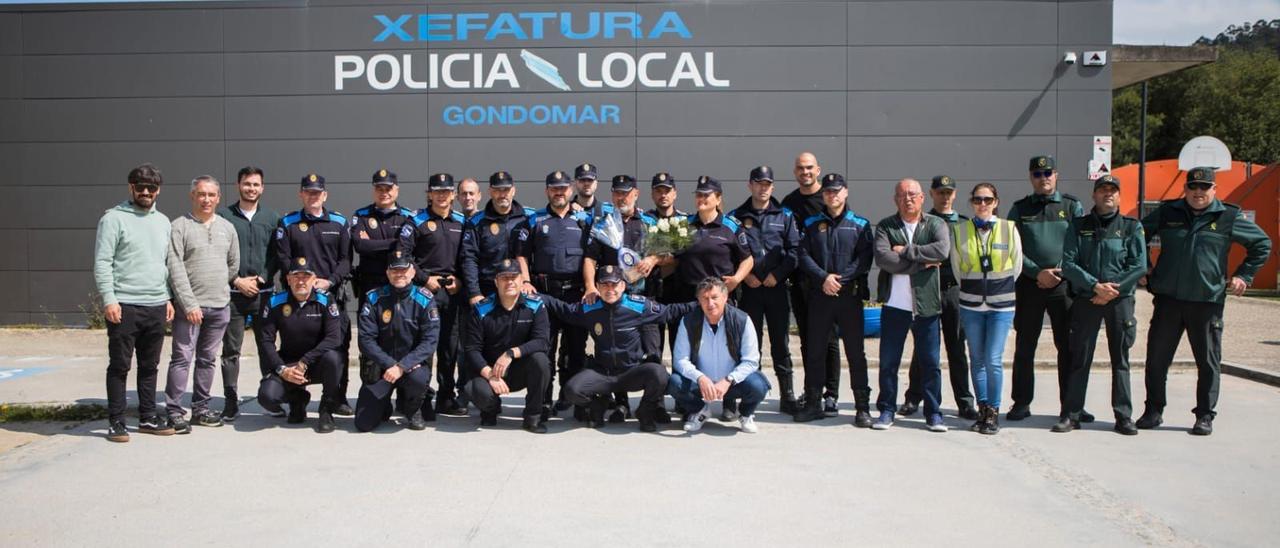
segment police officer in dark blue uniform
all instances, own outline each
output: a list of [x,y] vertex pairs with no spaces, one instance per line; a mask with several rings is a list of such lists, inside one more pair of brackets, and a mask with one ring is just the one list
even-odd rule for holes
[[[656,219],[639,209],[637,203],[639,193],[635,178],[625,174],[613,177],[611,183],[612,202],[602,203],[600,210],[601,215],[610,215],[616,209],[622,222],[623,234],[622,246],[637,253],[645,252],[645,239],[650,228],[656,226]],[[583,271],[589,303],[599,296],[595,285],[594,272],[599,265],[624,266],[620,262],[618,250],[589,237]],[[628,295],[648,295],[649,278],[658,271],[659,257],[650,255],[641,257],[633,264],[625,265],[624,271],[629,268],[640,277],[627,284],[626,291]],[[662,340],[658,324],[649,324],[641,327],[641,345],[646,361],[661,362]],[[631,417],[631,410],[626,392],[614,393],[613,409],[608,418],[610,423],[622,422]]]
[[[437,346],[435,365],[438,389],[434,412],[447,415],[467,416],[467,408],[458,402],[465,374],[457,368],[460,335],[455,335],[455,326],[461,326],[466,302],[461,279],[462,242],[465,220],[462,214],[451,209],[456,188],[453,176],[447,173],[435,173],[429,179],[427,185],[428,206],[420,210],[407,221],[401,230],[397,249],[411,258],[415,264],[414,284],[426,288],[432,295],[440,316],[440,342]],[[431,401],[424,401],[423,415],[429,416]]]
[[306,388],[308,384],[323,383],[323,392],[316,431],[320,433],[332,432],[335,428],[332,412],[337,403],[345,399],[340,387],[341,373],[347,364],[339,351],[342,325],[340,308],[327,292],[317,287],[318,276],[314,264],[308,257],[299,255],[290,260],[286,278],[287,289],[267,297],[255,335],[263,368],[271,372],[261,380],[258,395],[259,404],[270,413],[282,413],[282,404],[289,403],[288,424],[298,424],[305,420],[310,395]]
[[737,220],[722,213],[722,185],[717,179],[704,175],[699,178],[695,193],[696,212],[688,217],[690,228],[697,231],[692,244],[677,256],[677,288],[676,299],[681,302],[696,301],[695,288],[706,276],[724,279],[731,296],[754,267],[754,260],[748,247],[747,236],[741,230]]
[[[575,211],[570,206],[571,182],[564,172],[556,171],[547,175],[545,182],[548,205],[528,217],[528,237],[522,243],[518,262],[525,278],[522,290],[527,295],[541,293],[568,302],[578,302],[584,296],[583,261],[591,224],[589,212]],[[562,399],[564,382],[582,370],[585,358],[586,332],[581,328],[567,325],[552,317],[549,334],[550,345],[548,355],[559,371]],[[550,384],[544,401],[551,402]]]
[[[799,251],[799,268],[808,279],[810,289],[808,297],[809,309],[808,326],[836,325],[843,343],[855,399],[855,426],[870,428],[869,399],[871,391],[868,380],[867,362],[863,344],[864,313],[859,282],[869,271],[873,259],[874,229],[865,218],[857,215],[847,205],[848,189],[844,177],[837,173],[828,173],[821,178],[825,210],[804,220],[804,234]],[[826,381],[825,355],[830,331],[823,329],[812,329],[801,336],[809,337],[804,358],[805,380],[805,398],[803,406],[793,418],[797,423],[825,418],[821,397]]]
[[[401,226],[412,216],[411,210],[399,206],[397,201],[399,189],[397,174],[381,168],[372,175],[373,203],[356,210],[350,219],[348,227],[354,258],[358,257],[359,261],[352,269],[352,284],[360,306],[364,304],[364,298],[368,292],[386,284],[387,278],[386,273],[389,255],[396,247]],[[360,357],[360,369],[362,376],[373,367],[362,351]]]
[[504,259],[516,260],[522,244],[528,237],[528,218],[535,210],[522,207],[515,199],[516,191],[513,178],[507,171],[499,171],[491,175],[489,182],[490,199],[483,211],[468,219],[463,235],[463,277],[469,301],[473,305],[495,291],[494,278],[497,266]]
[[497,292],[476,304],[468,318],[464,348],[465,367],[470,370],[472,378],[464,387],[470,400],[481,410],[481,426],[495,426],[501,409],[501,396],[523,389],[527,389],[523,414],[523,429],[538,434],[547,432],[544,396],[551,383],[551,366],[547,353],[549,346],[549,316],[541,298],[536,295],[526,295],[521,292],[523,276],[516,260],[505,259],[500,262],[496,275]]
[[393,388],[400,390],[401,410],[409,420],[408,427],[413,430],[423,430],[431,417],[419,412],[427,395],[431,377],[431,358],[436,349],[440,333],[440,317],[431,293],[423,287],[414,284],[415,267],[411,256],[395,250],[384,275],[390,283],[365,294],[358,321],[359,331],[358,340],[361,351],[373,364],[368,373],[362,372],[363,385],[359,393],[354,422],[360,432],[373,431],[390,413],[390,396]]
[[780,409],[783,413],[794,414],[797,410],[793,384],[793,374],[789,340],[791,309],[786,281],[798,264],[799,231],[793,213],[773,198],[773,170],[768,166],[760,166],[751,170],[749,177],[751,196],[739,207],[731,211],[728,216],[738,220],[747,239],[755,263],[745,279],[739,306],[750,318],[755,328],[758,341],[762,339],[763,328],[767,320],[772,361],[781,393]]
[[[687,218],[689,214],[677,208],[678,192],[675,179],[667,171],[654,174],[651,180],[651,198],[655,207],[645,212],[657,221],[670,220],[677,217]],[[671,304],[679,302],[676,293],[678,285],[675,274],[676,260],[668,255],[659,258],[657,267],[646,281],[646,296],[657,299],[660,304]],[[673,324],[658,324],[660,340],[666,339],[673,348],[678,326]],[[660,362],[663,353],[660,346],[658,356]],[[664,335],[669,331],[669,336]]]
[[570,379],[564,389],[569,403],[575,405],[589,405],[588,426],[598,427],[604,425],[604,412],[610,395],[619,390],[631,391],[643,390],[640,405],[636,413],[642,431],[651,432],[656,430],[656,424],[671,422],[661,404],[669,374],[661,363],[643,360],[639,327],[648,324],[667,322],[681,317],[698,306],[696,302],[671,305],[663,305],[643,297],[625,294],[626,283],[619,268],[611,265],[598,266],[595,279],[601,297],[593,303],[567,303],[548,296],[542,298],[554,315],[564,322],[587,328],[593,337],[595,353],[587,368]]
[[351,246],[346,217],[325,208],[327,194],[324,177],[312,173],[302,178],[299,195],[303,208],[281,218],[276,234],[276,250],[279,264],[288,265],[297,257],[305,257],[311,262],[317,277],[316,286],[325,291],[335,302],[340,312],[342,341],[337,351],[343,358],[340,400],[333,411],[336,415],[350,416],[354,413],[345,396],[348,383],[346,358],[349,354],[350,338],[350,321],[345,312],[344,280],[349,276],[351,269]]

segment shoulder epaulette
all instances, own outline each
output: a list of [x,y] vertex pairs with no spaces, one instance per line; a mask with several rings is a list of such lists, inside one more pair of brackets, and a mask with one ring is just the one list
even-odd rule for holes
[[410,217],[414,216],[414,212],[408,208],[400,207],[399,210],[399,214],[405,217]]
[[485,213],[481,211],[474,214],[467,222],[472,225],[478,226],[479,222],[484,219]]
[[346,218],[340,214],[336,212],[329,212],[328,217],[329,220],[336,223],[345,225],[347,222]]
[[583,313],[601,309],[604,305],[603,300],[598,299],[593,303],[588,304],[584,304],[581,309]]
[[433,295],[423,287],[417,287],[411,293],[414,302],[423,308],[427,308],[430,306],[433,299]]
[[723,224],[731,230],[731,231],[736,232],[739,230],[740,226],[738,220],[730,215],[723,215],[722,220]]
[[860,228],[864,227],[868,224],[868,220],[852,212],[853,211],[846,210],[844,214],[845,219],[852,222]]
[[826,217],[820,213],[812,215],[806,219],[805,219],[803,224],[806,228],[824,219]]
[[536,313],[543,305],[544,303],[540,296],[534,295],[525,295],[523,300],[525,306]]
[[648,213],[641,211],[639,217],[644,224],[652,226],[657,224],[657,219]]
[[1074,201],[1078,203],[1081,203],[1080,199],[1071,194],[1067,193],[1062,193],[1062,196],[1064,200],[1070,200]]
[[276,292],[270,297],[269,306],[271,308],[277,307],[287,302],[290,294],[286,289],[285,291]]
[[430,212],[428,208],[423,208],[416,213],[410,217],[410,221],[414,226],[420,225],[426,221],[430,217]]
[[287,227],[300,221],[301,217],[301,212],[294,212],[287,215],[281,219],[282,226]]
[[784,206],[781,209],[784,215],[784,216],[793,217],[794,213],[788,208]]
[[370,207],[364,207],[356,210],[353,214],[355,216],[368,216],[371,210]]
[[314,299],[321,304],[327,306],[331,300],[330,296],[327,292],[317,289],[313,291]]
[[475,305],[475,309],[480,318],[483,318],[494,309],[495,298],[491,295],[486,298]]
[[526,216],[532,215],[536,213],[537,212],[533,209],[528,207],[523,207],[523,214]]
[[633,296],[624,294],[620,302],[621,305],[638,313],[643,313],[645,309],[645,301],[639,300]]
[[390,291],[390,286],[383,285],[382,287],[371,290],[366,294],[366,301],[370,304],[374,304],[378,301],[380,297],[388,295]]
[[455,211],[450,211],[450,219],[460,223],[466,223],[466,218],[462,213]]

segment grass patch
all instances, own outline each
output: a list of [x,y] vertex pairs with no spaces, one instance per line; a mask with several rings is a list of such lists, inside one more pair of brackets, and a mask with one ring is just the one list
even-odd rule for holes
[[103,419],[107,417],[107,407],[97,404],[0,404],[0,424],[7,423],[49,421],[68,421],[83,422]]

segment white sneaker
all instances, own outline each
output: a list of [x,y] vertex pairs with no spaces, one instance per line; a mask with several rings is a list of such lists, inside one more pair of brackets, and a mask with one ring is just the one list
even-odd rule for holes
[[744,415],[739,418],[740,430],[745,433],[753,434],[758,432],[758,428],[754,420],[754,415]]
[[731,406],[726,405],[722,407],[722,413],[720,417],[721,420],[727,422],[731,422],[739,419],[741,416],[737,409],[738,403],[737,401]]
[[705,404],[698,412],[690,414],[683,427],[684,431],[690,433],[699,432],[705,423],[711,417],[710,406]]

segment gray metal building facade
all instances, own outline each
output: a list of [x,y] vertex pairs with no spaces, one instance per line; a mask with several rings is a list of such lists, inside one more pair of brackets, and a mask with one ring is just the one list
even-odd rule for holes
[[[589,160],[606,174],[630,173],[645,181],[656,171],[670,171],[681,183],[681,207],[690,207],[691,180],[706,173],[727,182],[726,204],[733,208],[748,196],[743,181],[752,165],[767,164],[786,175],[797,152],[811,149],[827,172],[843,172],[851,182],[851,205],[872,220],[891,213],[892,182],[949,173],[965,191],[980,179],[998,183],[1005,206],[1028,191],[1025,162],[1034,154],[1056,154],[1064,188],[1084,198],[1093,135],[1110,135],[1111,68],[1063,64],[1064,52],[1109,49],[1112,35],[1112,1],[986,1],[530,2],[362,2],[317,0],[0,7],[0,287],[0,323],[81,322],[90,293],[94,227],[102,211],[126,198],[125,174],[138,163],[155,162],[167,176],[158,207],[172,217],[190,209],[185,186],[194,175],[210,173],[229,183],[241,165],[259,165],[267,172],[266,205],[280,211],[296,209],[298,179],[311,170],[329,178],[332,208],[347,213],[369,201],[369,175],[383,166],[401,174],[403,206],[422,207],[426,176],[437,171],[480,177],[504,168],[521,180],[518,201],[541,208],[544,174]],[[778,180],[779,196],[795,187],[789,176]],[[224,204],[234,200],[234,187],[224,185]],[[547,75],[546,65],[554,65],[563,81]]]

